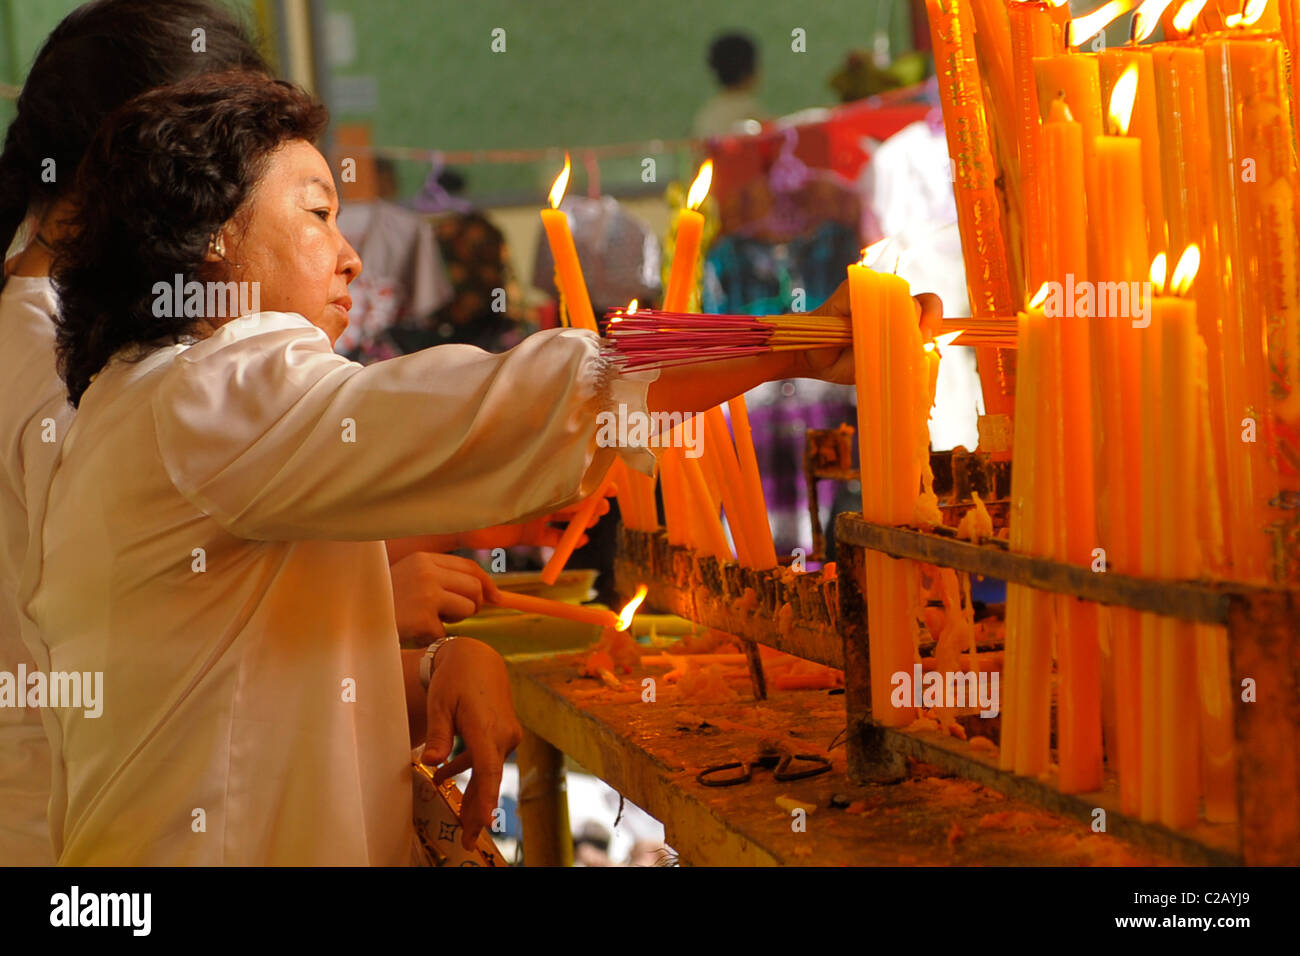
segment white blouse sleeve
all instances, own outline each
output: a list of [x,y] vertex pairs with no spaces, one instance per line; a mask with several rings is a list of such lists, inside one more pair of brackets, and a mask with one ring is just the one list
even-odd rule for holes
[[601,353],[596,334],[567,328],[536,333],[508,352],[496,355],[468,345],[447,345],[363,367],[334,353],[325,334],[297,314],[265,313],[229,322],[210,337],[181,352],[165,373],[152,403],[161,459],[178,491],[237,536],[257,540],[305,539],[367,540],[472,529],[545,515],[593,492],[618,454],[647,474],[655,462],[649,449],[597,447],[597,414],[625,404],[629,413],[645,413],[648,386],[658,373],[620,374]]

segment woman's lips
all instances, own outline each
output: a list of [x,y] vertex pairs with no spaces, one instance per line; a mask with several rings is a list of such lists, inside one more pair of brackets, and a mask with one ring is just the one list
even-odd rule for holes
[[336,306],[346,313],[352,308],[353,302],[350,296],[345,296],[339,299],[331,300],[330,304]]

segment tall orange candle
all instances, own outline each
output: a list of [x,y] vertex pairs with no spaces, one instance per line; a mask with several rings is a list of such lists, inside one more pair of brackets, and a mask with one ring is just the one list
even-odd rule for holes
[[541,210],[541,217],[555,264],[558,284],[574,327],[595,331],[598,329],[566,214],[559,207],[567,187],[571,169],[570,157],[566,152],[564,168],[555,181],[549,195],[550,209]]
[[[1137,570],[1142,530],[1140,509],[1141,479],[1140,418],[1123,410],[1142,408],[1140,353],[1129,315],[1094,317],[1089,321],[1094,366],[1094,434],[1096,438],[1099,541],[1106,551],[1108,568],[1132,573]],[[1090,268],[1095,282],[1128,283],[1146,280],[1148,264],[1141,143],[1126,135],[1137,87],[1135,70],[1115,86],[1109,111],[1113,134],[1096,138],[1098,171],[1097,214],[1089,224],[1106,238]],[[1133,611],[1109,611],[1115,689],[1117,746],[1122,808],[1132,814],[1158,807],[1158,766],[1156,729],[1154,642],[1143,642],[1140,616]]]
[[1129,133],[1141,143],[1142,159],[1142,188],[1145,204],[1148,249],[1163,250],[1167,248],[1161,170],[1161,143],[1153,57],[1150,51],[1129,47],[1107,49],[1100,54],[1100,74],[1103,102],[1107,102],[1117,82],[1130,67],[1136,67],[1137,91],[1129,128]]
[[[1198,422],[1200,410],[1198,363],[1200,349],[1195,301],[1187,295],[1199,265],[1199,251],[1192,245],[1180,259],[1168,287],[1173,294],[1155,299],[1151,326],[1144,330],[1144,392],[1160,391],[1161,396],[1156,433],[1148,450],[1157,463],[1156,487],[1152,496],[1158,519],[1157,575],[1166,579],[1191,579],[1201,576],[1201,561],[1196,516],[1205,511],[1199,487],[1201,455]],[[1197,685],[1196,625],[1163,617],[1159,627],[1160,753],[1160,822],[1175,829],[1190,826],[1198,820],[1200,791],[1198,727],[1199,719],[1198,695],[1187,691]],[[1164,286],[1163,269],[1153,269],[1152,280],[1158,291]],[[1149,411],[1143,417],[1155,418]]]
[[[1066,599],[1059,607],[1061,617],[1058,644],[1058,754],[1060,790],[1069,793],[1100,789],[1103,771],[1101,666],[1097,606],[1089,602]],[[1091,358],[1086,317],[1060,315],[1054,320],[1059,324],[1058,357],[1062,436],[1063,558],[1074,565],[1088,565],[1097,542],[1091,420]],[[1082,125],[1074,121],[1063,98],[1055,100],[1043,129],[1042,173],[1047,216],[1046,262],[1050,281],[1062,283],[1088,275]]]
[[[571,169],[570,157],[566,152],[564,168],[553,183],[549,196],[551,208],[540,212],[544,228],[556,267],[557,283],[575,327],[596,333],[598,329],[566,214],[559,207],[567,187]],[[552,584],[558,579],[603,495],[603,487],[579,508],[543,571],[543,580]],[[651,481],[646,476],[630,474],[621,461],[616,461],[611,468],[605,484],[617,484],[620,513],[630,516],[636,509],[629,488],[633,482],[645,483]]]

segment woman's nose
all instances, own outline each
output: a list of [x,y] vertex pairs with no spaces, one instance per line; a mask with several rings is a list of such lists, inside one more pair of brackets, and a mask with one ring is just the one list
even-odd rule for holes
[[358,254],[348,241],[344,240],[343,247],[340,252],[339,271],[345,275],[349,284],[357,278],[362,272],[362,262]]

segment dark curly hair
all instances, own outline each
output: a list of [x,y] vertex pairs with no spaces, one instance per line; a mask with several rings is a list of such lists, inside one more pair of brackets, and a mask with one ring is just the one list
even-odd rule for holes
[[229,72],[201,76],[142,94],[117,111],[94,138],[79,170],[76,184],[77,210],[69,222],[73,233],[56,255],[52,275],[61,303],[56,321],[59,370],[68,388],[70,403],[77,406],[92,377],[122,348],[133,345],[157,347],[178,342],[195,331],[200,318],[154,316],[153,286],[181,274],[183,282],[222,279],[203,262],[213,236],[242,211],[272,152],[291,140],[315,141],[327,124],[327,110],[295,85],[259,73]]
[[[4,254],[26,214],[46,207],[68,193],[80,161],[94,133],[112,111],[143,91],[205,72],[241,69],[270,72],[246,30],[226,10],[201,0],[97,0],[72,10],[52,31],[34,59],[17,101],[17,114],[8,127],[0,157],[0,257]],[[201,50],[194,31],[203,29]]]

